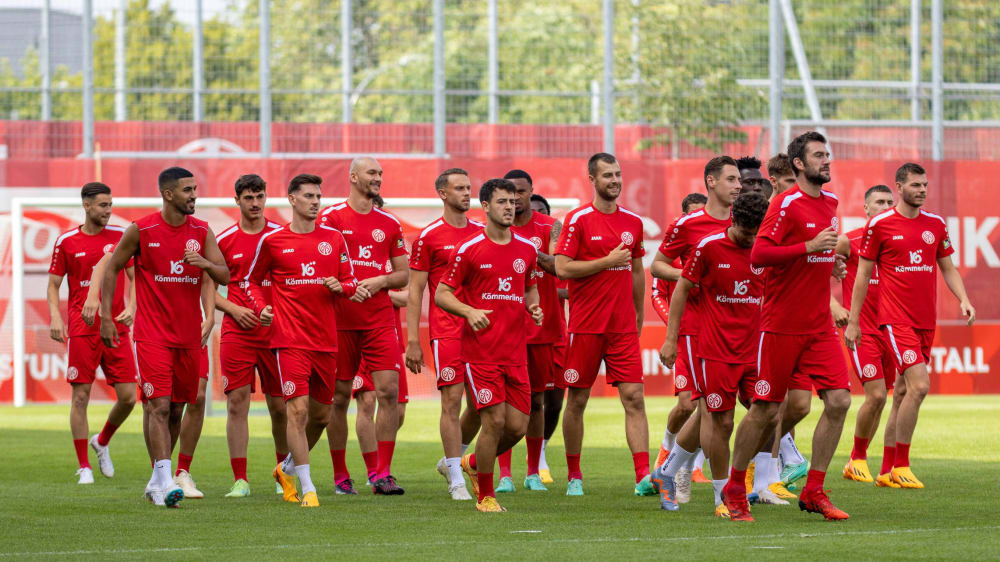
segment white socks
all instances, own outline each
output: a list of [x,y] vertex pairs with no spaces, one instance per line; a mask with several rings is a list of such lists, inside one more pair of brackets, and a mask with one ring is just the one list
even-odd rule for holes
[[683,449],[680,445],[675,443],[671,450],[669,455],[662,468],[662,473],[667,476],[673,478],[681,468],[685,468],[688,464],[695,456],[695,452],[690,452]]
[[770,462],[770,468],[768,481],[767,485],[770,486],[770,485],[780,481],[780,473],[779,462],[777,457],[771,457]]
[[[685,467],[688,470],[693,472],[699,456],[701,457],[703,464],[704,460],[704,456],[701,448],[698,448],[695,455],[691,457]],[[698,465],[699,467],[702,465]]]
[[700,469],[704,470],[704,465],[706,458],[704,453],[702,449],[699,449],[693,463],[693,469]]
[[549,439],[543,439],[542,444],[539,460],[538,466],[540,470],[550,470],[546,460],[545,450]]
[[465,455],[470,445],[469,443],[463,443],[461,446],[461,450],[460,457]]
[[789,432],[781,438],[779,445],[779,457],[783,466],[800,464],[807,461],[799,451],[796,446],[793,438]]
[[663,440],[660,445],[667,451],[671,451],[675,442],[676,438],[676,434],[669,431],[669,429],[665,429],[665,432]]
[[753,489],[753,492],[759,494],[763,489],[767,489],[770,483],[772,460],[770,452],[758,452],[755,456],[753,461],[755,465]]
[[316,489],[311,479],[310,468],[310,464],[305,464],[303,465],[296,465],[294,469],[299,481],[303,495],[309,492],[316,492]]
[[464,480],[462,472],[461,461],[461,457],[452,457],[444,459],[448,469],[449,477],[449,486],[452,487],[460,482],[464,484]]
[[291,453],[288,454],[281,464],[281,469],[285,474],[290,475],[294,473],[295,467],[294,461]]
[[720,480],[713,480],[712,482],[714,491],[715,505],[717,506],[722,503],[721,493],[723,488],[729,480],[727,479],[722,479]]
[[172,488],[174,484],[172,476],[171,460],[170,458],[155,461],[153,469],[153,482],[164,492]]

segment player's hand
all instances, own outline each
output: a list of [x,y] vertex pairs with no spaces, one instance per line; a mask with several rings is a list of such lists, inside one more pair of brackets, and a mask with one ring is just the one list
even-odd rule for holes
[[544,316],[543,310],[541,308],[538,304],[533,304],[527,307],[532,319],[537,326],[541,326],[543,322]]
[[65,343],[67,333],[65,325],[60,315],[57,315],[52,318],[50,325],[50,337],[54,340],[61,343]]
[[668,339],[664,343],[659,352],[659,357],[662,364],[666,367],[672,369],[677,357],[677,343]]
[[487,316],[492,313],[492,310],[473,309],[465,316],[469,324],[474,331],[479,331],[489,326],[490,322]]
[[835,325],[839,328],[843,328],[847,326],[849,318],[849,311],[844,307],[838,303],[833,303],[831,311]]
[[422,349],[418,342],[408,342],[405,353],[404,360],[407,368],[414,374],[420,374],[424,365]]
[[607,268],[625,267],[632,261],[631,251],[627,248],[626,248],[624,243],[621,243],[606,256]]
[[374,295],[385,288],[385,276],[376,276],[358,281],[358,289],[364,288],[370,295]]
[[324,279],[324,284],[331,292],[335,294],[339,294],[343,293],[343,288],[339,280],[335,277],[331,276]]
[[975,309],[970,302],[966,300],[960,303],[960,307],[962,312],[963,317],[967,318],[967,325],[970,326],[973,324],[976,318],[976,313]]
[[818,253],[832,251],[836,246],[838,235],[833,227],[828,227],[823,230],[813,239],[805,243],[806,247],[807,253]]
[[271,325],[273,321],[274,317],[273,310],[271,305],[266,305],[263,309],[260,314],[260,325],[267,327]]
[[119,336],[117,328],[112,319],[102,317],[100,327],[101,339],[105,346],[109,348],[118,348]]
[[832,276],[838,281],[842,281],[846,276],[846,258],[842,255],[836,253],[835,258],[834,267],[832,272]]
[[185,250],[184,257],[184,262],[204,270],[210,268],[214,264],[196,252],[189,250]]
[[355,292],[349,300],[359,303],[364,301],[372,296],[375,293],[370,291],[367,287],[363,287],[360,283],[356,289]]
[[[248,330],[256,328],[261,322],[254,313],[253,310],[244,307],[236,306],[234,311],[230,315],[236,322],[241,329]],[[267,310],[268,306],[264,309]]]
[[81,316],[86,325],[92,326],[96,317],[99,315],[99,310],[100,304],[99,300],[87,298],[81,310]]
[[844,335],[845,343],[849,349],[853,350],[860,341],[861,339],[861,334],[859,324],[849,322],[845,330]]
[[202,322],[201,327],[201,345],[202,347],[206,346],[208,342],[211,335],[214,325],[214,319],[208,318]]
[[132,326],[134,319],[136,308],[134,305],[129,305],[115,318],[115,322],[122,324],[128,327]]

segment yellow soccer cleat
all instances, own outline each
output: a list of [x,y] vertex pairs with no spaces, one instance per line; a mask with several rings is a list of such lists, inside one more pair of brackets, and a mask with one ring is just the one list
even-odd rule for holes
[[925,488],[922,482],[918,480],[909,467],[896,467],[891,470],[890,474],[891,480],[902,488],[919,489]]
[[724,502],[716,506],[715,512],[715,516],[720,518],[729,519],[730,515],[729,511]]
[[780,480],[768,486],[768,489],[778,497],[782,499],[787,500],[796,499],[797,497],[794,493],[790,492]]
[[476,504],[477,511],[489,513],[505,512],[507,510],[500,505],[494,496],[486,496]]
[[278,464],[271,473],[277,483],[281,486],[284,501],[296,503],[300,501],[297,492],[295,485],[291,478],[281,470],[281,464]]
[[875,481],[875,487],[897,488],[901,488],[901,486],[892,480],[890,472],[883,474],[879,474]]
[[851,459],[844,468],[843,475],[844,479],[851,480],[858,482],[869,483],[875,482],[869,470],[866,459]]
[[747,467],[745,481],[745,486],[747,491],[753,491],[754,487],[755,463],[751,461]]
[[549,469],[539,469],[538,475],[541,480],[542,484],[552,484],[554,481],[552,477],[551,473]]
[[319,503],[317,493],[313,491],[314,492],[308,492],[304,494],[301,504],[301,507],[319,507]]
[[471,454],[466,454],[461,459],[461,466],[463,470],[468,476],[473,488],[473,495],[478,496],[479,490],[477,471],[476,469],[471,467],[470,458],[471,460]]

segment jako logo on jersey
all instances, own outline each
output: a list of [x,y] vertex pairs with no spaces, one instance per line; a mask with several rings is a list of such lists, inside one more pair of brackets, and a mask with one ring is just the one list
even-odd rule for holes
[[731,268],[730,264],[726,263],[721,263],[716,266],[720,269],[727,269]]
[[734,295],[740,296],[745,295],[748,291],[748,286],[749,280],[745,280],[741,281],[734,281]]
[[917,362],[917,357],[916,353],[912,350],[906,350],[902,355],[903,363],[908,365]]
[[193,239],[188,239],[185,245],[186,249],[194,252],[198,252],[201,248],[201,244],[197,240]]
[[759,396],[765,397],[769,395],[771,389],[770,385],[767,381],[763,380],[758,380],[754,387],[755,393]]
[[448,382],[455,380],[456,373],[452,367],[446,367],[441,370],[440,375],[441,380]]
[[536,236],[537,237],[532,237],[530,238],[530,242],[535,246],[536,250],[540,250],[542,246],[542,242],[541,238]]
[[385,239],[385,234],[382,230],[378,229],[374,229],[371,234],[375,242],[382,243]]
[[526,270],[526,262],[522,259],[518,258],[513,263],[513,268],[516,273],[521,274]]
[[568,383],[572,384],[577,382],[580,377],[578,372],[574,369],[567,369],[564,373],[564,380]]
[[78,369],[72,366],[68,368],[67,373],[67,380],[71,381],[75,380],[78,376]]
[[302,276],[311,276],[315,275],[315,268],[314,270],[315,261],[311,262],[305,263],[300,264],[301,268],[301,272]]
[[114,244],[106,244],[103,249],[103,253],[108,253],[114,250]]
[[757,267],[751,266],[751,270],[754,274],[759,276],[760,275],[764,272],[764,268],[762,267]]
[[147,398],[151,396],[154,392],[154,388],[152,384],[148,382],[144,382],[142,386],[143,392],[144,394]]
[[482,263],[484,264],[480,264],[480,269],[491,269],[493,266],[493,264],[489,263]]
[[816,227],[815,223],[809,222],[807,222],[806,225],[807,228],[814,228]]
[[631,232],[623,232],[621,235],[621,240],[626,246],[630,246],[634,242],[634,238]]
[[902,240],[904,239],[904,236],[902,235],[894,235],[892,238],[893,241]]
[[82,257],[86,255],[86,252],[79,252],[74,254],[74,257]]
[[358,250],[358,254],[359,258],[364,259],[371,259],[371,253],[372,245],[368,245],[366,246],[359,246]]
[[679,389],[686,388],[688,383],[687,379],[685,375],[676,375],[674,381],[675,385],[675,389]]
[[921,237],[924,242],[930,245],[933,245],[935,241],[935,235],[930,231],[924,230]]
[[170,262],[170,273],[173,275],[182,274],[184,268],[183,264],[183,260],[174,261],[172,259]]
[[317,250],[320,254],[326,256],[331,254],[333,249],[331,244],[325,241],[318,244]]
[[282,391],[285,396],[289,396],[295,392],[296,386],[293,381],[287,381],[282,384]]
[[488,404],[493,399],[493,395],[490,389],[481,389],[477,394],[477,398],[480,404]]
[[356,375],[353,380],[352,385],[353,390],[358,390],[362,388],[363,384],[363,380],[360,376]]
[[511,287],[511,283],[512,277],[503,277],[498,279],[498,291],[506,292],[510,291]]
[[242,253],[238,253],[233,256],[232,259],[239,259],[239,258],[243,257],[243,255]]
[[282,254],[286,254],[295,252],[294,248],[286,248],[282,250]]
[[602,240],[602,237],[600,236],[593,236],[589,239],[592,241],[598,241]]
[[909,257],[911,265],[916,265],[922,263],[922,250],[909,251]]
[[862,377],[867,379],[874,378],[877,374],[877,367],[873,364],[866,364],[862,369]]
[[152,242],[148,243],[147,247],[153,248],[156,247],[160,247],[160,243],[156,242]]
[[722,406],[722,397],[717,393],[711,393],[707,398],[707,405],[711,408],[716,409]]

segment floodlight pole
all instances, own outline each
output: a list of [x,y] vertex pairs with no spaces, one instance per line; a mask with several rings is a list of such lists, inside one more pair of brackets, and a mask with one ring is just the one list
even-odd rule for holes
[[83,0],[82,15],[82,42],[83,70],[82,100],[83,104],[82,137],[82,157],[91,159],[94,155],[94,88],[93,65],[93,45],[92,34],[93,30],[92,17],[92,0]]
[[781,119],[783,112],[783,81],[785,64],[784,49],[784,31],[780,4],[780,0],[769,0],[769,93],[770,107],[769,122],[770,154],[773,155],[781,152],[781,139],[780,135]]
[[433,0],[433,30],[434,34],[433,55],[433,146],[434,154],[442,158],[447,153],[446,140],[446,85],[444,43],[444,0]]
[[911,0],[910,21],[910,56],[911,92],[911,120],[915,122],[920,121],[921,115],[921,108],[919,96],[920,92],[921,70],[921,42],[920,44],[921,32],[920,28],[921,22],[921,0]]
[[[816,130],[825,135],[825,128],[821,125],[823,118],[810,68],[798,28],[791,0],[780,0],[783,17],[797,67],[802,83],[811,118],[816,124]],[[828,141],[827,146],[828,151],[832,153]]]
[[40,48],[39,57],[41,76],[41,120],[46,121],[51,120],[51,76],[50,53],[50,22],[51,0],[44,0],[41,12],[41,19],[39,45]]
[[932,160],[939,161],[943,159],[943,33],[942,27],[943,23],[942,0],[932,0]]
[[192,71],[193,75],[192,110],[192,120],[195,122],[201,122],[204,117],[203,97],[204,83],[204,73],[203,64],[204,60],[203,47],[203,0],[195,0],[195,25],[194,34]]
[[351,99],[353,87],[353,59],[351,35],[352,31],[352,0],[342,0],[341,5],[341,77],[343,94],[342,95],[342,123],[349,123],[353,121],[353,104]]
[[604,103],[603,124],[603,139],[604,151],[610,154],[614,154],[615,148],[614,76],[614,0],[603,0],[603,99]]
[[499,87],[498,82],[498,23],[497,0],[488,0],[488,124],[496,124],[498,120],[498,98],[497,91]]
[[126,55],[127,33],[126,15],[129,0],[120,0],[115,20],[115,61],[114,75],[115,95],[114,99],[115,121],[120,122],[127,120],[126,87]]
[[259,0],[259,103],[260,107],[259,112],[259,153],[262,158],[269,158],[271,151],[271,125],[272,113],[270,89],[270,23],[269,6],[270,0]]

